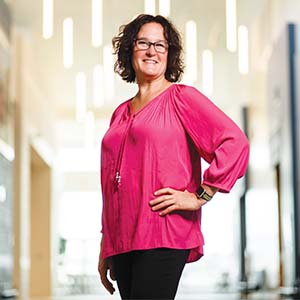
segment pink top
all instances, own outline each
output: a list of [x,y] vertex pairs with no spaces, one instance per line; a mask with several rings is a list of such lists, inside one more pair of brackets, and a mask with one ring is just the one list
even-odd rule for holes
[[178,190],[194,192],[201,182],[201,173],[200,156],[211,164],[204,173],[203,183],[219,188],[221,192],[229,192],[238,178],[244,175],[247,167],[249,152],[249,145],[246,137],[236,124],[199,91],[192,87],[180,84],[173,84],[136,113],[132,113],[131,100],[126,101],[118,106],[112,116],[110,126],[102,141],[101,164],[101,179],[103,199],[102,226],[103,237],[102,258],[134,250],[164,247],[180,249],[191,249],[188,262],[198,260],[203,254],[203,246],[204,242],[201,230],[201,211],[177,211],[163,217],[159,216],[158,212],[153,212],[149,205],[149,201],[155,198],[153,192],[164,187],[170,187]]

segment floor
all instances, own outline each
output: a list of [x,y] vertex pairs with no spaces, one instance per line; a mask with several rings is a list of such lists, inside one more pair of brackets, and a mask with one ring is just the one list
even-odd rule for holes
[[[177,295],[176,300],[293,300],[300,300],[300,297],[296,298],[286,297],[280,297],[279,293],[273,292],[274,293],[268,292],[252,293],[247,295],[243,295],[232,293],[215,293],[207,294],[190,292],[192,293],[186,293],[183,295]],[[30,300],[120,300],[119,295],[113,295],[115,296],[100,294],[102,295],[81,295],[60,297],[44,298],[34,298]]]

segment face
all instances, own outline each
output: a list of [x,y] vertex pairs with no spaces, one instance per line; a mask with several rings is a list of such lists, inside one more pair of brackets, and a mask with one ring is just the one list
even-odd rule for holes
[[[132,61],[132,65],[135,71],[137,81],[146,80],[153,80],[159,78],[163,78],[167,67],[167,63],[168,49],[166,49],[165,53],[160,53],[164,45],[167,47],[167,42],[164,36],[164,31],[162,26],[158,23],[151,22],[143,25],[137,35],[136,39],[137,41],[134,45],[133,50]],[[147,42],[149,46],[149,42],[152,43],[155,43],[155,46],[151,44],[149,48],[147,50]]]

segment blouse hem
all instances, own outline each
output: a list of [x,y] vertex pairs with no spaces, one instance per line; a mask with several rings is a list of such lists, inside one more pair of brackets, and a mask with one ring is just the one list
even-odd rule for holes
[[[134,247],[129,249],[117,251],[111,251],[107,253],[101,255],[101,258],[104,259],[108,258],[112,256],[128,252],[142,250],[147,250],[159,248],[166,248],[183,250],[190,249],[190,250],[194,250],[193,252],[197,252],[196,253],[192,255],[192,259],[190,259],[191,255],[190,253],[189,258],[187,262],[188,263],[194,262],[198,260],[204,255],[203,250],[203,245],[199,245],[183,247],[172,246],[160,245],[156,245],[158,246],[140,247]],[[199,251],[195,250],[198,249],[201,251]]]

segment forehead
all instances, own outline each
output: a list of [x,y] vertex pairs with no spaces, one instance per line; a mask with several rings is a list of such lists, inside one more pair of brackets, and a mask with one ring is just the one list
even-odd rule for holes
[[138,38],[159,39],[160,40],[165,39],[164,34],[164,30],[161,24],[154,22],[150,22],[152,23],[147,23],[142,26],[139,31],[137,35]]

